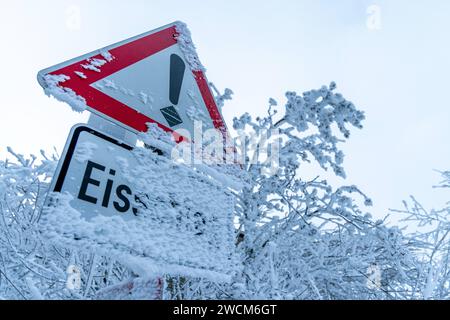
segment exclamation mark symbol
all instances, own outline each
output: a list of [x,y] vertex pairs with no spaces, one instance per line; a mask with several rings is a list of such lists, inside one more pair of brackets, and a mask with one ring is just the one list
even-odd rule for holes
[[173,105],[160,110],[170,127],[173,127],[182,123],[183,122],[180,116],[174,106],[178,104],[179,100],[186,67],[184,62],[182,58],[175,54],[172,54],[170,58],[170,71],[169,94],[169,100]]

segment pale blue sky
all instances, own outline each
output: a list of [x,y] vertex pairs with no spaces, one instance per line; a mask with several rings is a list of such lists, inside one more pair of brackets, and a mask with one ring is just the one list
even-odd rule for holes
[[[185,21],[191,30],[202,62],[207,68],[207,77],[220,88],[229,87],[235,92],[234,100],[225,106],[223,113],[229,126],[233,117],[247,111],[255,115],[265,113],[268,97],[275,97],[282,105],[284,92],[288,90],[300,92],[336,81],[340,91],[368,114],[364,130],[355,132],[345,147],[348,179],[345,183],[357,184],[374,199],[376,215],[383,215],[388,207],[398,207],[409,194],[415,194],[428,206],[441,204],[450,197],[445,191],[430,188],[440,179],[433,169],[450,169],[450,113],[447,95],[450,70],[450,43],[446,34],[450,28],[450,1],[408,1],[404,0],[378,1],[355,0],[327,1],[127,1],[103,0],[91,1],[41,1],[0,1],[0,20],[2,47],[0,54],[2,116],[0,120],[0,156],[4,158],[6,146],[11,146],[21,153],[37,152],[41,149],[49,150],[54,146],[61,151],[71,125],[88,120],[88,113],[81,115],[72,112],[68,106],[46,97],[36,81],[36,73],[41,69],[177,20]],[[381,10],[380,30],[372,30],[367,27],[367,7],[377,5]],[[80,25],[72,17],[80,9]]]

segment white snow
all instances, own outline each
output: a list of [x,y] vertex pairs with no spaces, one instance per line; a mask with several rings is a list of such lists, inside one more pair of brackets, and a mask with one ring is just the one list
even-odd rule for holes
[[100,67],[107,63],[108,62],[102,59],[92,58],[93,59],[88,59],[88,62],[92,65],[96,67]]
[[82,97],[78,95],[71,89],[60,86],[60,84],[70,79],[70,77],[65,75],[54,75],[48,74],[43,77],[44,87],[44,91],[48,96],[52,96],[59,101],[67,103],[71,106],[74,111],[79,112],[83,112],[87,107],[86,100]]
[[141,101],[145,104],[149,103],[148,102],[148,95],[146,93],[142,92],[140,92],[139,95]]
[[196,49],[191,37],[191,33],[188,28],[186,24],[180,21],[175,22],[175,27],[178,34],[176,38],[180,48],[184,55],[186,60],[192,71],[200,71],[205,72],[206,70],[204,66],[201,63],[197,54]]
[[81,65],[84,69],[93,71],[97,72],[101,72],[101,70],[95,66],[89,63],[90,64],[81,64]]
[[101,72],[101,69],[100,69],[103,65],[107,63],[107,61],[102,59],[99,59],[94,58],[90,59],[87,59],[87,64],[81,64],[81,65],[84,69],[93,71],[97,72]]
[[[44,86],[44,91],[48,96],[52,96],[58,100],[69,104],[75,112],[83,112],[88,107],[85,98],[78,95],[71,89],[61,86],[61,84],[71,78],[66,75],[52,75],[48,74],[43,76]],[[200,71],[204,72],[205,70],[199,59],[191,38],[191,34],[186,25],[182,22],[176,22],[175,26],[177,33],[177,42],[185,57],[185,60],[192,71]],[[106,79],[104,81],[95,83],[95,87],[102,89],[106,88],[115,90],[119,90],[124,94],[138,98],[143,104],[153,103],[153,97],[149,94],[142,92],[137,95],[131,90],[117,85],[110,80]],[[80,64],[83,69],[96,72],[101,72],[101,67],[116,58],[108,51],[101,49],[100,54],[105,59],[91,58]],[[75,75],[83,79],[87,79],[88,75],[80,71],[75,71]],[[198,116],[198,114],[190,113],[193,117]]]
[[116,162],[118,163],[122,171],[127,171],[129,166],[129,163],[127,159],[123,157],[119,156],[118,156],[116,157],[115,158]]
[[[129,96],[134,97],[136,96],[133,90],[124,87],[119,85],[112,80],[108,79],[104,79],[104,80],[98,82],[94,84],[94,86],[101,90],[102,90],[106,88],[111,90],[115,90],[119,91],[124,94]],[[141,100],[144,97],[140,95]],[[147,96],[145,96],[149,99],[151,98]]]
[[95,297],[96,300],[157,300],[161,299],[162,292],[162,288],[163,284],[160,279],[160,275],[157,277],[149,277],[151,278],[141,277],[133,279],[129,279],[117,284],[110,286],[99,291]]
[[[241,174],[236,181],[223,177],[228,173],[219,166],[187,168],[144,148],[136,147],[131,158],[113,157],[135,190],[139,190],[147,207],[126,221],[120,213],[113,216],[98,214],[91,220],[72,207],[74,197],[68,194],[51,195],[56,201],[39,215],[48,185],[41,177],[52,177],[58,159],[44,157],[43,164],[37,164],[36,157],[26,157],[7,149],[17,159],[11,162],[0,160],[0,221],[0,278],[0,299],[28,299],[139,298],[144,288],[152,288],[152,276],[181,275],[184,279],[170,278],[172,286],[166,298],[223,299],[428,299],[442,300],[448,298],[448,273],[445,268],[448,260],[448,206],[438,210],[427,210],[412,197],[413,202],[397,212],[419,227],[413,234],[385,225],[384,220],[374,221],[356,204],[362,200],[368,206],[372,203],[356,186],[344,186],[334,190],[326,180],[302,176],[303,166],[314,158],[320,166],[333,168],[339,176],[344,154],[337,146],[340,133],[348,138],[349,130],[346,126],[361,127],[365,115],[340,95],[323,88],[299,94],[288,92],[281,139],[280,158],[281,170],[275,175],[264,175],[263,165],[252,165],[246,170],[235,169]],[[244,130],[249,127],[262,132],[276,123],[275,113],[269,113],[269,117],[253,121],[248,113],[235,120],[235,129]],[[154,130],[157,125],[151,125],[148,134],[139,136],[146,143],[169,153],[174,144],[169,134]],[[71,79],[64,74],[44,77],[46,92],[77,100],[61,85]],[[70,265],[76,264],[82,272],[82,295],[65,287]],[[382,278],[388,280],[382,288],[371,288],[367,285],[368,267],[375,264],[381,266]],[[88,144],[76,155],[86,160],[96,147]],[[445,172],[440,188],[450,188],[450,172]],[[237,189],[245,183],[244,190],[234,195],[224,185]],[[142,276],[127,282],[130,276]],[[232,284],[221,283],[232,278]],[[352,197],[355,193],[361,195],[360,199]]]
[[101,82],[97,82],[93,84],[93,87],[98,88],[96,89],[103,90],[104,88],[104,84],[101,83]]
[[146,93],[142,91],[139,93],[139,97],[142,103],[146,104],[150,103],[151,105],[154,101],[153,97],[149,94]]
[[119,89],[117,85],[116,85],[114,81],[108,79],[104,79],[103,81],[103,85],[104,87],[112,89],[117,90]]
[[83,79],[87,79],[87,77],[84,73],[79,71],[75,71],[75,74],[81,78]]
[[133,90],[126,88],[121,86],[119,89],[123,94],[134,97],[135,96],[135,92],[134,94]]
[[186,115],[193,121],[205,121],[206,117],[205,118],[205,114],[200,108],[191,105],[186,107]]
[[[58,201],[58,206],[46,208],[41,218],[41,226],[46,238],[52,243],[69,247],[75,247],[79,250],[94,250],[100,254],[106,254],[119,260],[138,273],[147,275],[166,274],[200,276],[217,281],[228,281],[236,267],[234,257],[234,231],[232,216],[234,205],[234,197],[219,182],[207,175],[197,172],[186,166],[174,164],[171,159],[157,155],[153,151],[143,148],[138,148],[133,152],[134,158],[115,156],[117,175],[125,178],[132,190],[137,193],[145,204],[146,208],[138,203],[132,204],[140,209],[136,217],[130,211],[127,218],[119,214],[110,216],[98,215],[87,218],[72,206],[72,201],[77,195],[61,194],[52,195]],[[95,145],[85,144],[81,153],[76,155],[77,159],[86,160],[90,155]],[[130,252],[135,258],[129,258]],[[138,270],[144,266],[146,270]],[[73,235],[78,236],[75,241]]]
[[32,279],[28,277],[26,278],[25,279],[26,283],[29,289],[33,300],[44,300],[44,299],[38,288],[37,288]]

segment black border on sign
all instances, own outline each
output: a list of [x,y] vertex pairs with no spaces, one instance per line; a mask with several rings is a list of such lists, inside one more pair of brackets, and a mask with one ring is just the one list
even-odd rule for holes
[[123,148],[130,151],[134,148],[117,140],[98,131],[87,126],[81,125],[83,126],[76,127],[71,138],[71,140],[66,153],[54,187],[53,192],[61,192],[74,152],[80,135],[82,132],[86,132],[96,136],[100,138]]

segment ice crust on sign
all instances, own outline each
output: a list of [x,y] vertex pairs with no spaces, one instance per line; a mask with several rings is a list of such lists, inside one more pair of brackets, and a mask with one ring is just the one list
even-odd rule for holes
[[139,94],[139,97],[142,103],[145,104],[152,104],[154,101],[153,97],[151,95],[141,91]]
[[79,71],[75,71],[75,74],[79,76],[79,77],[83,79],[87,79],[87,77],[84,73]]
[[[51,96],[58,100],[69,104],[74,111],[79,112],[83,112],[88,107],[84,98],[76,94],[72,89],[59,85],[71,79],[69,76],[62,74],[59,75],[47,74],[42,77],[44,85],[43,84],[45,94]],[[101,51],[101,54],[105,59],[90,58],[80,63],[80,70],[83,69],[88,71],[101,72],[101,67],[115,58],[107,51]],[[75,71],[75,74],[82,79],[87,79],[88,77],[83,71]]]
[[77,161],[82,162],[92,159],[94,152],[98,147],[96,144],[88,141],[85,141],[80,143],[75,152],[74,157]]
[[81,64],[81,65],[84,69],[93,71],[97,72],[101,73],[101,69],[100,69],[103,65],[107,63],[107,61],[100,59],[92,58],[94,59],[89,59],[87,60],[87,64]]
[[105,50],[101,50],[100,53],[104,59],[108,62],[110,62],[115,59],[110,52]]
[[[204,174],[197,172],[186,166],[173,163],[171,159],[160,156],[150,150],[139,148],[133,151],[133,164],[128,159],[114,158],[121,176],[125,177],[132,189],[141,201],[133,204],[139,211],[136,216],[128,211],[129,219],[117,214],[111,216],[99,215],[88,218],[70,205],[74,196],[67,194],[52,194],[58,205],[46,208],[41,219],[43,233],[47,239],[56,245],[67,246],[79,250],[93,250],[107,254],[127,263],[136,262],[133,269],[145,265],[144,270],[137,270],[147,276],[162,274],[174,274],[206,277],[217,281],[229,281],[231,274],[236,267],[234,256],[235,249],[234,240],[234,229],[232,215],[235,203],[232,194],[225,189],[220,182]],[[80,156],[87,160],[94,146],[86,145]],[[216,201],[211,201],[212,196]]]

